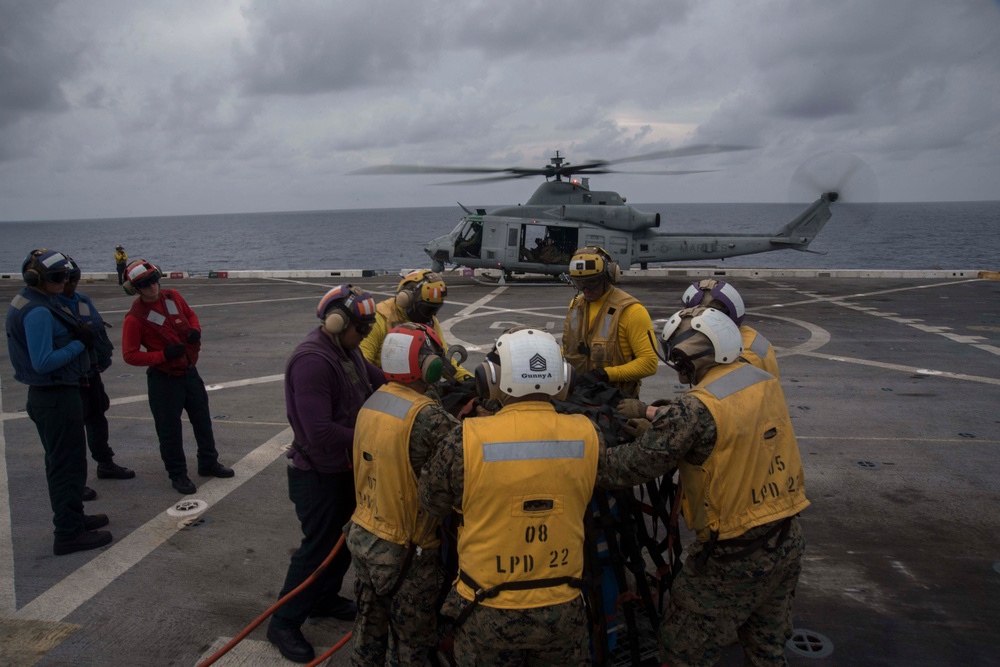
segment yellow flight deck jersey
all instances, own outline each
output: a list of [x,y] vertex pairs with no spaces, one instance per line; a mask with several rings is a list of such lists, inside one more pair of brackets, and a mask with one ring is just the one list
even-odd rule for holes
[[128,256],[126,252],[122,251],[117,251],[116,249],[115,254],[115,260],[116,264],[123,264],[127,262]]
[[709,541],[712,532],[717,531],[719,541],[738,537],[751,528],[797,514],[809,504],[804,492],[803,471],[798,447],[779,381],[771,375],[747,362],[737,362],[710,368],[701,382],[685,392],[703,403],[711,413],[716,425],[717,437],[713,452],[701,466],[693,465],[681,459],[679,466],[682,489],[681,507],[688,527],[697,532],[698,541]]
[[437,519],[423,511],[418,500],[416,475],[410,464],[410,434],[416,418],[421,409],[433,403],[431,399],[397,382],[388,382],[369,397],[359,412],[355,427],[353,454],[357,505],[351,521],[377,536],[393,543],[406,546],[413,544],[423,549],[434,548],[441,544],[436,532]]
[[508,609],[536,608],[569,602],[580,596],[580,590],[565,583],[554,585],[543,580],[561,577],[582,578],[584,551],[584,516],[594,488],[598,462],[598,439],[594,426],[585,416],[557,414],[551,403],[530,401],[510,404],[491,417],[468,418],[463,422],[464,490],[462,501],[463,525],[458,542],[460,576],[455,588],[462,597],[472,601],[476,590],[467,582],[469,578],[484,591],[504,583],[539,584],[524,590],[504,590],[481,601],[484,606]]
[[746,325],[740,325],[743,348],[742,357],[748,362],[772,375],[780,380],[780,376],[774,348],[765,337],[754,329]]
[[[403,311],[396,305],[394,297],[381,302],[376,305],[376,319],[372,331],[363,339],[360,347],[365,358],[380,368],[380,356],[382,345],[387,334],[390,330],[398,325],[409,321]],[[474,376],[452,360],[452,364],[456,370],[456,379],[460,381]],[[437,318],[433,317],[433,327],[442,343],[445,354],[447,355],[448,347],[446,343]]]
[[[658,361],[654,347],[654,336],[648,311],[633,297],[615,287],[611,287],[599,300],[589,303],[579,294],[571,302],[565,323],[562,343],[564,356],[579,374],[603,368],[608,374],[609,381],[630,396],[638,396],[642,378],[656,374]],[[590,347],[589,355],[579,349],[581,342]]]

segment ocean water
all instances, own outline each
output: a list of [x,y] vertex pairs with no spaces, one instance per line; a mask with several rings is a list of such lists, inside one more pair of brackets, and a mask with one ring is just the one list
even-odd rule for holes
[[[121,243],[131,258],[145,257],[168,271],[186,270],[196,275],[218,270],[359,269],[394,272],[401,269],[429,266],[429,258],[421,251],[425,243],[452,230],[464,213],[457,207],[438,207],[285,212],[22,222],[0,222],[0,273],[17,273],[28,250],[47,246],[73,255],[85,272],[114,271],[114,246]],[[984,202],[892,203],[873,205],[834,204],[832,218],[810,247],[820,254],[786,250],[720,260],[683,263],[770,268],[1000,270],[1000,201]],[[805,208],[799,204],[635,204],[639,210],[661,212],[663,232],[772,233]]]

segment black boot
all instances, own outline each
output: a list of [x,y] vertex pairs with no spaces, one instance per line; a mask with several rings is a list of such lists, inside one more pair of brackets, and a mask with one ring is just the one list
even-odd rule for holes
[[71,538],[65,539],[55,539],[53,551],[55,555],[64,555],[76,552],[98,548],[109,544],[112,540],[112,534],[108,531],[94,530],[96,531],[89,531],[83,530]]
[[197,488],[186,474],[182,474],[171,478],[172,484],[175,489],[182,494],[188,495],[196,493]]
[[101,479],[130,479],[135,477],[135,471],[116,464],[112,461],[98,463],[97,470],[97,477]]
[[90,488],[85,486],[82,496],[82,501],[91,501],[96,499],[97,495],[96,491]]
[[204,468],[199,467],[198,471],[198,475],[207,477],[230,478],[234,476],[234,471],[230,468],[217,461]]
[[93,515],[84,515],[84,527],[86,531],[93,531],[108,525],[109,523],[109,519],[107,515],[103,514],[97,514]]
[[315,654],[313,647],[304,637],[299,628],[278,628],[269,625],[267,632],[267,639],[278,648],[279,652],[287,659],[299,663],[308,663],[314,660]]

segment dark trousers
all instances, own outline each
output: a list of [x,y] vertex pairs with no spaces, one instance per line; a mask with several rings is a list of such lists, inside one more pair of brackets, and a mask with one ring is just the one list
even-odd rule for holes
[[59,386],[31,386],[28,391],[27,413],[36,426],[45,452],[45,469],[56,540],[71,538],[84,530],[83,519],[84,514],[82,496],[87,476],[86,441],[84,422],[84,411],[78,386],[63,385]]
[[87,443],[93,460],[99,463],[106,463],[112,461],[114,453],[109,444],[109,426],[105,414],[110,405],[110,400],[105,390],[100,374],[96,373],[88,379],[88,384],[81,387],[80,393],[83,406]]
[[118,284],[122,285],[124,281],[124,274],[126,267],[126,263],[116,263],[116,268],[118,276]]
[[[303,534],[302,542],[291,558],[285,581],[279,597],[283,597],[310,576],[329,554],[342,534],[343,529],[353,514],[356,502],[353,472],[324,473],[288,467],[289,498],[294,504]],[[351,555],[345,544],[322,575],[308,587],[276,611],[271,620],[273,626],[286,629],[300,627],[308,617],[311,610],[340,592],[344,576],[350,567]]]
[[199,469],[208,469],[219,459],[213,433],[207,392],[204,383],[193,365],[183,376],[172,376],[153,368],[147,370],[148,398],[159,442],[160,452],[166,471],[171,478],[187,474],[187,465],[183,447],[182,410],[186,412],[193,429],[197,445],[197,461]]

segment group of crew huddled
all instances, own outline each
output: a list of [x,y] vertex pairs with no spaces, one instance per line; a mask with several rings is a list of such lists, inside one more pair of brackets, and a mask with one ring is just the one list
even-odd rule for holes
[[[561,344],[544,329],[520,326],[505,331],[471,373],[446,343],[437,316],[448,294],[441,275],[422,269],[402,277],[393,296],[381,302],[352,285],[338,285],[324,294],[315,311],[321,323],[299,344],[285,365],[285,400],[294,440],[286,456],[289,491],[304,537],[292,556],[280,597],[300,587],[344,538],[345,546],[316,580],[274,612],[266,636],[287,659],[306,664],[316,656],[300,628],[310,616],[354,620],[352,665],[427,665],[446,644],[456,665],[590,664],[594,657],[586,595],[594,576],[585,560],[585,522],[595,497],[678,473],[680,511],[697,538],[673,580],[659,627],[658,656],[664,665],[711,665],[735,637],[752,665],[781,665],[805,543],[796,515],[807,506],[799,451],[779,380],[774,348],[745,322],[746,308],[737,289],[714,278],[691,285],[658,337],[645,306],[618,287],[621,271],[602,248],[588,245],[572,254],[567,272],[578,293],[569,304]],[[6,322],[15,378],[30,385],[27,408],[44,445],[58,555],[109,544],[106,516],[83,514],[87,438],[101,477],[134,477],[111,460],[100,374],[110,363],[111,345],[96,307],[82,294],[70,305],[80,273],[72,259],[52,250],[33,251],[22,266],[26,287],[12,302]],[[201,335],[197,317],[176,290],[160,289],[158,267],[139,259],[120,271],[125,290],[138,295],[124,322],[122,343],[125,362],[148,367],[149,400],[165,466],[177,491],[193,494],[181,442],[180,413],[187,409],[198,443],[198,473],[228,478],[234,472],[218,462],[204,385],[196,369]],[[578,384],[608,385],[621,392],[614,408],[631,440],[612,443],[586,415],[561,413],[556,406]],[[646,403],[638,399],[642,379],[656,373],[660,359],[691,387],[678,397]],[[477,397],[457,417],[440,402],[445,385],[471,384]],[[355,569],[354,601],[339,594],[352,561]]]

